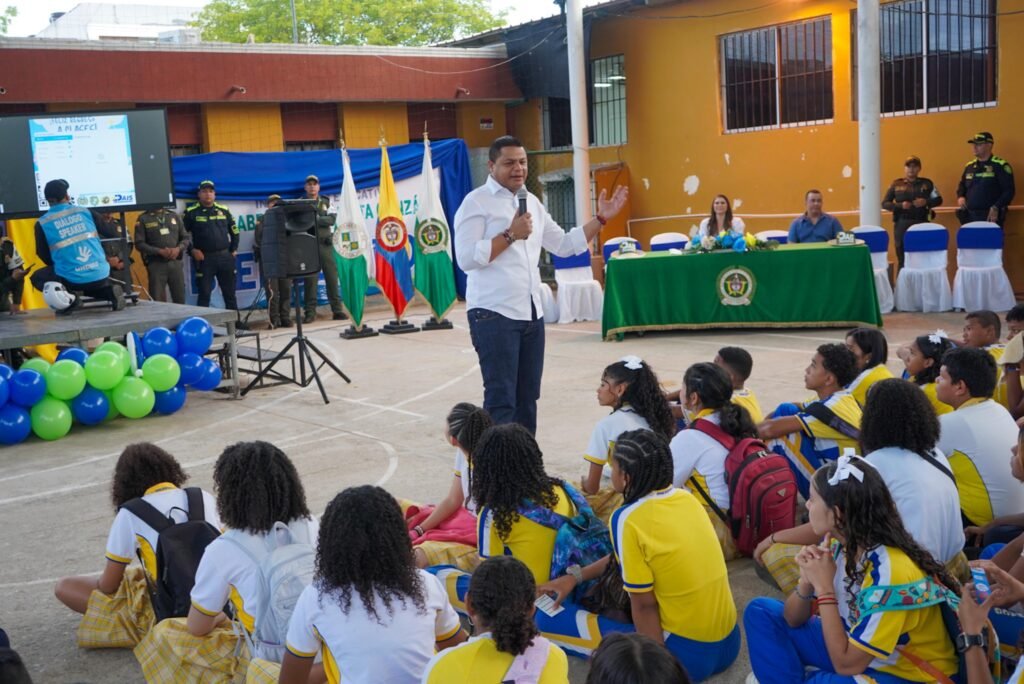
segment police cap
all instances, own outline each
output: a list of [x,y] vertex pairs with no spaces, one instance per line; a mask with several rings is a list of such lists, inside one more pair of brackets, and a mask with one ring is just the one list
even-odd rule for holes
[[306,183],[314,182],[318,184],[320,183],[318,176],[314,175],[315,174],[311,174],[306,177],[305,182]]
[[207,188],[215,190],[215,183],[211,180],[204,180],[199,183],[198,188],[200,190]]
[[968,143],[973,144],[994,143],[994,139],[991,133],[982,131],[975,134],[972,138],[967,141]]
[[921,160],[916,156],[910,156],[905,159],[904,165],[906,166],[915,165],[919,167],[922,167]]

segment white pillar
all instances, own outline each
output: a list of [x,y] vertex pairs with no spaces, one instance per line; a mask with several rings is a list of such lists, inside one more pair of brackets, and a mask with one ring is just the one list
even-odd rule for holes
[[881,225],[880,135],[880,55],[879,0],[858,0],[857,23],[859,157],[859,197],[860,225]]
[[587,82],[586,77],[582,12],[582,0],[567,0],[565,6],[567,33],[567,44],[573,161],[576,219],[577,225],[582,225],[592,218],[587,101]]

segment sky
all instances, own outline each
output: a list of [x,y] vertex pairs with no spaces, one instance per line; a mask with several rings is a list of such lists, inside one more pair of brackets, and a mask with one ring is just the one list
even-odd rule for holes
[[[51,13],[67,11],[80,4],[79,0],[0,0],[0,8],[13,4],[19,13],[12,23],[8,32],[8,36],[30,36],[45,28]],[[497,10],[507,10],[507,17],[510,24],[516,24],[556,14],[558,10],[553,0],[490,0],[491,7]],[[206,4],[201,0],[96,0],[120,5],[131,4],[144,4],[186,6],[199,6]],[[600,0],[584,0],[585,5],[595,4]]]

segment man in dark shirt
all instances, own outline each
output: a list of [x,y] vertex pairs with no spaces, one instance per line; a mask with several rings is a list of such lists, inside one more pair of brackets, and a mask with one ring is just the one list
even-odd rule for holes
[[193,259],[199,291],[197,306],[209,307],[215,277],[221,289],[226,308],[237,310],[235,278],[235,257],[239,242],[239,234],[232,215],[226,207],[215,202],[216,193],[213,181],[205,180],[200,183],[198,190],[198,202],[185,209],[184,219],[185,227],[192,239],[189,252]]
[[882,203],[882,208],[893,213],[894,227],[894,241],[900,269],[904,264],[904,256],[903,241],[906,231],[913,225],[930,221],[933,215],[932,208],[941,205],[943,199],[931,179],[919,176],[922,164],[918,157],[912,156],[905,160],[905,176],[892,182],[887,191]]
[[987,221],[997,223],[1002,227],[1005,221],[1006,212],[1015,194],[1015,184],[1010,164],[1005,160],[992,154],[994,139],[990,132],[980,132],[967,141],[973,148],[975,159],[965,165],[957,190],[958,205],[957,216],[962,224],[974,221]]

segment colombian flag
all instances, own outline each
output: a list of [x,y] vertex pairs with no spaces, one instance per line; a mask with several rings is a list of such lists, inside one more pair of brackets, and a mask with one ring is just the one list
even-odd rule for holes
[[378,215],[374,245],[375,251],[376,282],[391,304],[397,319],[401,317],[414,294],[409,251],[410,249],[408,231],[402,217],[390,165],[386,146],[382,145]]

